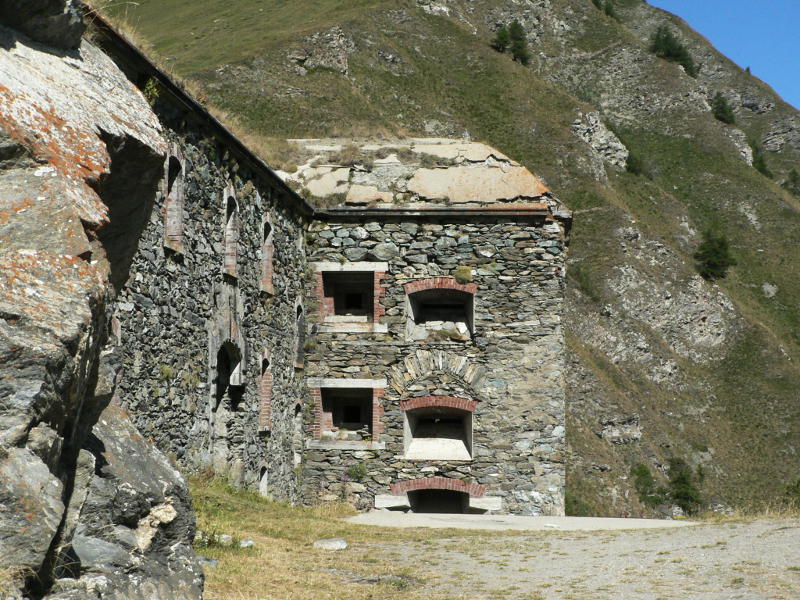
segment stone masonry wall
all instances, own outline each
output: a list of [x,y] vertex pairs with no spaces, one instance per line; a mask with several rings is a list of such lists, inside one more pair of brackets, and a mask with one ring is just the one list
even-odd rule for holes
[[[171,144],[174,165],[183,164],[183,190],[171,188],[170,201],[182,200],[183,207],[167,206],[167,176],[152,217],[140,241],[128,281],[116,304],[114,330],[124,355],[120,395],[143,434],[190,471],[210,468],[237,484],[259,488],[263,493],[291,501],[297,500],[294,469],[300,449],[293,425],[302,387],[302,372],[296,372],[293,359],[298,304],[302,295],[304,272],[304,220],[272,182],[252,171],[192,119],[174,108],[164,93],[154,105]],[[230,377],[231,385],[218,400],[218,353],[223,344],[240,366]],[[269,222],[272,260],[271,286],[263,283],[264,222]],[[232,228],[227,196],[232,194],[238,206],[238,233],[229,229],[226,245],[226,225]],[[225,275],[235,264],[237,278]],[[168,219],[171,227],[166,239],[164,228]],[[271,400],[262,408],[262,397]]]
[[[385,315],[363,332],[342,333],[322,322],[326,308],[318,290],[310,289],[307,301],[311,323],[307,357],[309,405],[306,415],[306,451],[302,468],[306,502],[344,498],[362,508],[371,506],[375,496],[406,488],[400,483],[429,477],[464,480],[450,489],[472,489],[503,498],[503,511],[524,514],[563,514],[564,458],[564,343],[560,320],[563,293],[564,231],[558,222],[519,222],[498,218],[469,223],[424,218],[381,222],[365,219],[357,223],[320,222],[312,224],[309,262],[339,265],[346,271],[366,261],[386,263],[386,272],[375,281]],[[415,407],[413,397],[449,396],[473,402],[473,460],[448,461],[404,459],[403,408]],[[422,279],[447,278],[455,273],[473,280],[461,286],[477,288],[474,303],[474,335],[466,341],[432,338],[422,341],[407,341],[405,285]],[[385,391],[373,398],[382,427],[374,428],[372,439],[360,442],[318,438],[320,389],[335,380],[386,380]],[[440,479],[431,479],[431,487],[440,487]],[[425,486],[409,483],[411,490]]]

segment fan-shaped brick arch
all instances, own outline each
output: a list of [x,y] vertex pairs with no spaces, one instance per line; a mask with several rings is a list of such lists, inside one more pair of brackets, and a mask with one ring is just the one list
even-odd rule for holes
[[389,373],[390,386],[399,394],[403,395],[410,386],[432,375],[444,373],[461,383],[467,395],[472,398],[482,399],[481,391],[486,373],[486,369],[482,366],[472,363],[466,358],[457,354],[441,350],[418,350],[407,356],[401,363],[393,366]]
[[436,289],[442,289],[453,290],[468,293],[474,295],[477,291],[477,283],[472,283],[462,284],[457,282],[455,278],[451,277],[434,277],[414,281],[404,284],[404,290],[406,294],[410,294],[422,291]]
[[474,412],[477,406],[477,401],[452,396],[438,395],[436,396],[425,396],[405,399],[400,402],[400,406],[403,411],[432,407],[443,407],[456,409],[470,412]]
[[396,482],[390,486],[392,495],[398,495],[419,490],[446,490],[460,492],[468,494],[472,497],[483,497],[487,488],[480,484],[444,477],[432,477]]

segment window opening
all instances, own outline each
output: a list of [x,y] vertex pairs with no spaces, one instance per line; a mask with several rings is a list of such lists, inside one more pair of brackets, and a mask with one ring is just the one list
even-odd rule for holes
[[232,194],[232,186],[227,189],[224,241],[224,271],[226,275],[235,278],[237,277],[237,258],[239,233],[238,210],[238,206],[236,200]]
[[302,306],[298,304],[296,311],[296,328],[297,330],[295,356],[295,368],[303,368],[304,362],[306,327],[304,312]]
[[[373,321],[373,296],[374,276],[373,272],[323,272],[323,296],[328,300],[327,304],[329,313],[325,315],[330,321],[330,317],[340,321],[356,321],[369,322]],[[332,314],[330,308],[332,298]]]
[[427,407],[406,411],[406,458],[411,459],[436,460],[472,460],[472,412],[448,407]]
[[227,343],[219,349],[217,356],[217,361],[215,387],[215,398],[217,407],[226,397],[229,399],[231,408],[236,409],[239,405],[243,396],[243,387],[232,383],[235,374],[239,371],[241,366],[238,352]]
[[269,430],[271,426],[272,376],[269,359],[265,357],[261,362],[260,395],[260,426],[262,431]]
[[264,216],[262,236],[262,263],[261,286],[262,291],[270,294],[274,294],[273,277],[273,263],[274,253],[273,228],[269,220],[269,216]]
[[183,164],[181,158],[176,154],[171,154],[167,162],[167,184],[164,208],[165,219],[164,230],[164,245],[172,250],[182,252],[183,224]]
[[322,396],[322,417],[321,432],[323,438],[356,441],[372,439],[373,403],[372,389],[366,388],[352,389],[324,388],[321,390]]
[[471,338],[474,327],[474,301],[473,294],[457,290],[445,289],[430,289],[412,293],[408,297],[408,313],[407,330],[411,340],[444,340],[465,341]]

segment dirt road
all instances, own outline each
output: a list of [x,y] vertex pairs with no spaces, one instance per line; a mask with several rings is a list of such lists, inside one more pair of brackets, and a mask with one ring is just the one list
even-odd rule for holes
[[488,532],[482,537],[437,539],[409,543],[371,545],[370,550],[425,574],[419,588],[457,599],[592,600],[655,600],[659,599],[702,600],[800,600],[800,522],[793,520],[761,520],[752,522],[733,522],[677,528],[605,531],[542,531],[527,533]]

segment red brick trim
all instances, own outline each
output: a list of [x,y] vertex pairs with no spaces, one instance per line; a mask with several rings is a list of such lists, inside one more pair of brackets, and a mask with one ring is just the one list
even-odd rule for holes
[[[322,392],[321,388],[310,388],[310,401],[313,407],[314,413],[314,421],[312,425],[312,432],[314,440],[320,440],[321,436],[323,416],[322,397]],[[328,426],[329,430],[332,426],[332,421],[329,414],[328,417],[329,421]]]
[[379,441],[384,428],[382,420],[384,411],[381,403],[385,390],[381,388],[373,388],[372,403],[372,435],[373,441]]
[[[270,355],[266,351],[262,353],[261,360],[259,367],[261,371],[259,381],[259,401],[260,406],[259,415],[259,427],[261,431],[266,431],[271,429],[273,380],[272,365]],[[265,360],[267,364],[265,369],[263,365]]]
[[440,395],[438,396],[425,396],[405,399],[400,402],[400,408],[404,411],[430,407],[444,407],[457,409],[470,412],[474,412],[477,406],[477,401],[457,397]]
[[317,301],[317,315],[320,321],[324,320],[324,316],[334,315],[334,298],[331,296],[325,296],[324,289],[324,277],[323,272],[317,272],[314,274],[315,286],[315,294]]
[[391,484],[390,488],[392,495],[400,495],[411,491],[435,489],[456,491],[466,493],[474,497],[483,497],[487,488],[480,484],[444,477],[431,477],[412,480],[407,480],[401,481]]
[[386,272],[374,272],[373,283],[373,323],[379,323],[381,318],[385,313],[385,308],[381,302],[387,290],[381,285],[381,279],[385,278]]
[[[315,440],[320,440],[322,431],[330,431],[333,427],[333,418],[331,413],[323,411],[322,394],[322,388],[310,388],[311,401],[314,408],[314,423],[312,427],[313,436]],[[381,400],[385,392],[384,388],[372,388],[372,440],[378,442],[384,430],[383,420],[384,410],[381,404]]]
[[403,285],[406,294],[411,294],[416,292],[434,289],[443,289],[454,290],[468,293],[474,295],[477,291],[477,283],[460,284],[452,277],[434,277],[410,282]]

